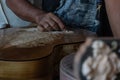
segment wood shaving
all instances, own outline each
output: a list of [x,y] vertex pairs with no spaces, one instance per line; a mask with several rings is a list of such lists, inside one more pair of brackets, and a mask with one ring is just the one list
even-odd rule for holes
[[120,60],[117,56],[116,53],[115,53],[111,51],[112,49],[106,44],[102,41],[96,41],[92,43],[94,44],[92,46],[93,50],[93,55],[92,57],[88,57],[84,63],[83,62],[82,71],[83,75],[86,76],[87,80],[115,80],[116,76],[116,74],[120,72]]

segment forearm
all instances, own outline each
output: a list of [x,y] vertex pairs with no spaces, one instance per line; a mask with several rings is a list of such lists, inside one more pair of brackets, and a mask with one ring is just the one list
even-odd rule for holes
[[111,26],[112,32],[113,30],[114,37],[116,37],[120,38],[120,0],[105,0],[106,7],[109,20]]
[[32,3],[31,5],[27,0],[6,0],[7,5],[9,6],[16,15],[25,20],[33,22],[36,22],[36,18],[38,14],[39,15],[45,12],[43,12],[43,11],[33,6],[32,7]]
[[15,14],[25,20],[30,21],[36,23],[39,27],[37,28],[41,31],[46,31],[57,30],[61,29],[59,30],[64,30],[65,28],[65,27],[61,20],[56,16],[52,13],[46,13],[40,9],[39,9],[35,7],[31,4],[27,1],[29,0],[6,0],[8,6],[12,9]]

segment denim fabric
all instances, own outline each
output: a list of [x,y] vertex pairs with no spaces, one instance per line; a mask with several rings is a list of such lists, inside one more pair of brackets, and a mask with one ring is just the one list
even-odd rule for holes
[[101,3],[103,1],[101,0],[97,0],[98,3]]
[[65,21],[65,24],[71,27],[76,28],[86,29],[91,31],[96,32],[97,28],[97,27],[99,24],[100,23],[96,20],[97,8],[97,1],[95,0],[60,0],[60,6],[56,9],[54,13],[60,17],[63,21],[64,23]]

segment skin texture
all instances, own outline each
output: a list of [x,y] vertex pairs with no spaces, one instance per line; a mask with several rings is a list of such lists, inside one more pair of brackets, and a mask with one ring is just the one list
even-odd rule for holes
[[109,20],[113,34],[114,34],[114,37],[119,38],[120,38],[120,0],[105,0],[106,7]]
[[[45,31],[58,30],[64,30],[65,28],[65,27],[61,20],[52,13],[47,13],[43,11],[42,10],[37,8],[33,6],[26,0],[6,0],[8,6],[20,17],[25,20],[33,22],[38,24],[39,27],[37,28],[41,31]],[[119,7],[120,3],[120,0],[105,0],[106,7],[108,16],[112,31],[113,31],[114,37],[119,37],[120,39],[120,30],[119,32],[120,28],[120,5]]]
[[38,29],[41,31],[45,31],[60,30],[65,30],[65,27],[61,20],[56,16],[52,13],[47,13],[40,9],[35,7],[26,0],[6,0],[6,2],[9,8],[18,16],[23,19],[37,24],[38,25]]

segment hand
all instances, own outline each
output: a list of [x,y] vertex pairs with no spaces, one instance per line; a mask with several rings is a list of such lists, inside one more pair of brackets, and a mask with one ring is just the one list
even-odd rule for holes
[[41,31],[46,31],[59,30],[64,30],[65,28],[65,27],[61,20],[56,16],[52,13],[43,13],[41,14],[36,17],[36,21],[38,25],[38,29]]

